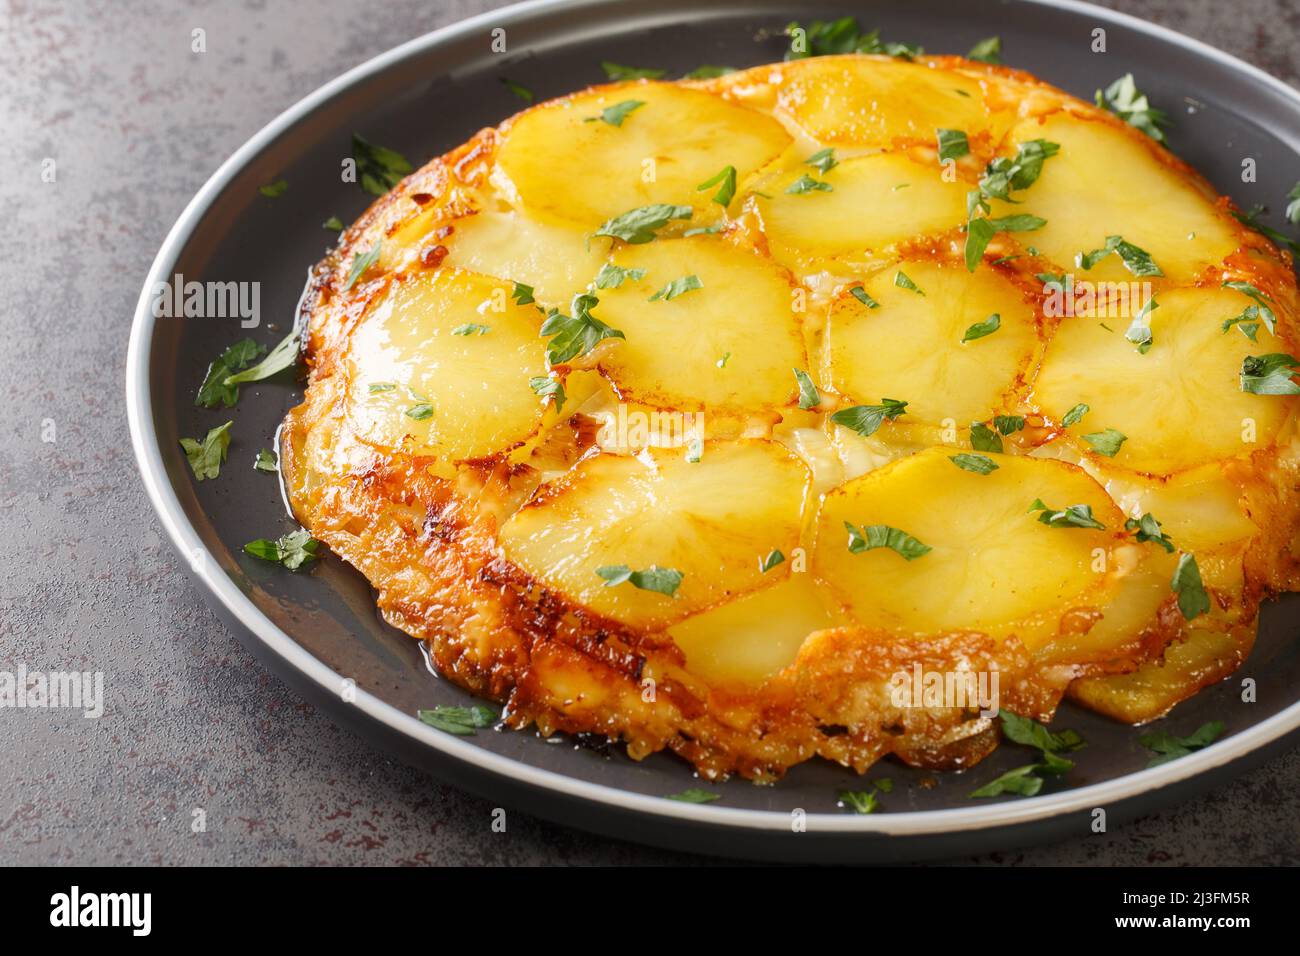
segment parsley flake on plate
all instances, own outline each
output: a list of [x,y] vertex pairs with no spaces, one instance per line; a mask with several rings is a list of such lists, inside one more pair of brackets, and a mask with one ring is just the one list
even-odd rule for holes
[[279,563],[289,570],[296,570],[316,559],[322,543],[313,538],[305,528],[285,535],[275,541],[264,539],[258,539],[246,544],[243,549],[247,554],[262,560]]
[[196,480],[214,479],[219,476],[220,467],[226,459],[231,438],[229,432],[233,421],[228,421],[222,425],[210,429],[201,441],[190,438],[181,438],[179,442],[185,454]]

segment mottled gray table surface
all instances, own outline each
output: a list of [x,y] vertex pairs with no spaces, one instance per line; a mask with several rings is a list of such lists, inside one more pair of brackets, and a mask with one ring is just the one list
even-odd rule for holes
[[[108,705],[98,721],[71,711],[0,709],[0,862],[101,864],[607,864],[684,862],[693,858],[591,836],[513,813],[506,834],[490,832],[490,805],[388,759],[320,714],[257,665],[207,608],[161,532],[135,472],[123,406],[124,355],[133,306],[152,256],[186,202],[215,168],[264,123],[325,81],[408,38],[500,4],[484,1],[139,3],[10,1],[0,6],[0,207],[8,224],[0,233],[0,569],[0,669],[104,671]],[[1292,752],[1210,795],[1094,837],[983,858],[1002,864],[1300,863],[1300,753]],[[1116,6],[1198,37],[1299,85],[1300,9],[1293,0],[1111,0]],[[205,28],[209,52],[191,56],[190,33]],[[45,158],[56,160],[56,182],[41,181]],[[196,807],[206,813],[206,831],[191,832]]]

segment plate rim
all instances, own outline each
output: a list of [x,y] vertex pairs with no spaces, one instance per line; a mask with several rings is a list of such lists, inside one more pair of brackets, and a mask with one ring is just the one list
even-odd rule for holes
[[[149,369],[155,320],[151,306],[153,287],[170,277],[175,261],[216,199],[249,162],[312,111],[337,94],[411,56],[492,26],[508,26],[539,13],[578,6],[607,7],[627,5],[627,0],[528,0],[470,17],[406,41],[350,69],[308,94],[263,126],[220,165],[185,206],[151,264],[134,312],[126,359],[126,410],[135,460],[153,509],[180,557],[206,550],[168,478],[153,420]],[[807,830],[825,834],[913,837],[953,834],[1031,824],[1120,802],[1154,790],[1163,790],[1238,760],[1300,728],[1299,699],[1282,711],[1209,747],[1162,765],[1030,800],[945,809],[866,815],[819,812],[806,813]],[[741,831],[790,832],[790,811],[745,809],[715,804],[692,804],[617,788],[539,767],[440,732],[363,689],[355,688],[351,706],[389,731],[494,777],[535,787],[571,799],[596,802],[609,809]],[[209,594],[272,654],[324,694],[340,698],[337,673],[270,620],[225,572],[204,563],[189,570]],[[1217,62],[1272,89],[1300,110],[1300,92],[1263,70],[1203,42],[1123,12],[1075,0],[1013,0],[1023,4],[1070,11],[1134,30]]]

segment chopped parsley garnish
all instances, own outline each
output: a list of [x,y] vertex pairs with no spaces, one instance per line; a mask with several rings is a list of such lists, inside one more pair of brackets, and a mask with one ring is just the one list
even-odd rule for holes
[[1204,724],[1189,736],[1179,737],[1163,730],[1143,735],[1138,738],[1139,745],[1158,754],[1147,764],[1148,768],[1160,765],[1206,747],[1216,740],[1224,730],[1225,724],[1220,721],[1212,721]]
[[675,595],[684,576],[680,571],[669,568],[660,568],[653,565],[644,570],[634,571],[626,565],[614,565],[597,568],[595,573],[605,580],[605,586],[610,587],[628,583],[639,589],[663,594],[671,597]]
[[513,284],[513,289],[511,296],[518,305],[534,304],[534,287],[516,281]]
[[1039,178],[1044,161],[1059,152],[1059,145],[1042,139],[1035,139],[1019,144],[1015,158],[998,157],[988,164],[978,184],[978,188],[968,193],[967,200],[968,220],[965,259],[968,270],[974,272],[994,234],[999,231],[1027,231],[1039,228],[1046,223],[1037,217],[1023,217],[1012,216],[994,220],[986,218],[991,211],[990,200],[997,199],[1012,202],[1010,191],[1026,189]]
[[834,158],[834,149],[830,147],[826,147],[813,153],[804,160],[804,164],[816,168],[824,175],[837,165],[839,161]]
[[814,178],[808,174],[803,174],[786,188],[785,193],[795,195],[818,191],[828,192],[834,190],[832,185]]
[[466,323],[456,327],[452,330],[452,334],[459,336],[483,335],[490,331],[490,326],[482,324],[472,323]]
[[1210,610],[1210,599],[1204,587],[1197,563],[1193,555],[1189,553],[1182,553],[1171,582],[1171,589],[1177,596],[1177,603],[1180,611],[1185,620],[1190,621]]
[[1003,452],[1003,442],[996,432],[983,423],[973,422],[970,427],[970,440],[972,448],[977,451],[990,451],[998,453]]
[[894,286],[902,288],[917,293],[918,295],[925,296],[924,291],[919,288],[914,281],[900,270],[895,273],[894,280]]
[[720,65],[702,65],[685,74],[683,78],[691,80],[710,79],[719,77],[736,71],[736,68]]
[[849,535],[847,547],[851,553],[856,554],[880,548],[889,548],[909,562],[931,552],[931,548],[905,532],[899,529],[885,525],[872,525],[859,528],[845,520],[844,524]]
[[1065,413],[1061,421],[1062,427],[1069,427],[1078,423],[1090,410],[1090,406],[1085,403],[1078,403]]
[[352,137],[352,157],[355,162],[359,185],[366,191],[377,196],[383,196],[413,170],[412,166],[400,152],[372,144],[354,133]]
[[[867,33],[860,32],[855,17],[848,16],[832,21],[813,20],[805,28],[795,21],[787,25],[785,32],[793,40],[785,55],[787,60],[818,56],[852,53],[883,54],[909,60],[924,53],[922,47],[902,43],[880,41],[878,28]],[[796,34],[795,30],[803,30],[803,38]]]
[[332,216],[321,225],[324,229],[337,232],[341,232],[344,228],[344,224],[338,216]]
[[970,472],[982,475],[987,475],[1000,467],[990,458],[982,454],[960,453],[949,458],[957,467]]
[[597,297],[588,293],[575,295],[571,303],[572,317],[552,309],[540,329],[540,336],[553,336],[547,347],[547,361],[552,366],[562,364],[589,352],[600,342],[608,338],[625,339],[624,333],[605,324],[591,314],[591,310],[599,303]]
[[1235,326],[1249,339],[1253,342],[1257,341],[1257,335],[1260,324],[1260,307],[1256,305],[1247,306],[1240,314],[1223,321],[1221,329],[1225,334]]
[[270,353],[256,365],[227,376],[224,380],[225,386],[237,386],[243,383],[263,380],[297,364],[299,353],[299,341],[297,331],[290,333],[272,349]]
[[1121,235],[1111,235],[1106,237],[1105,243],[1102,247],[1086,253],[1081,252],[1076,255],[1076,265],[1086,270],[1090,270],[1100,261],[1113,253],[1117,253],[1130,273],[1138,277],[1161,277],[1165,274],[1154,262],[1149,253],[1137,246],[1124,240]]
[[413,420],[422,421],[429,419],[433,414],[433,406],[427,402],[420,402],[409,407],[405,410],[404,414]]
[[697,191],[703,191],[718,186],[717,192],[712,196],[712,201],[724,207],[728,206],[734,198],[737,186],[737,176],[735,166],[727,165],[712,177],[696,187]]
[[690,206],[659,203],[636,208],[608,220],[600,226],[595,235],[616,238],[632,244],[642,244],[652,241],[655,237],[655,232],[668,224],[672,219],[685,220],[691,218],[693,211]]
[[226,379],[262,354],[264,349],[250,338],[245,338],[228,347],[216,360],[211,363],[197,394],[195,404],[201,407],[213,408],[220,404],[230,408],[238,402],[239,390],[237,386],[226,385]]
[[669,281],[665,286],[649,297],[648,301],[671,300],[687,293],[687,292],[704,288],[701,281],[696,275],[692,274]]
[[796,368],[792,369],[798,385],[799,395],[799,408],[806,409],[815,407],[821,404],[821,397],[809,374],[801,369]]
[[1105,108],[1158,142],[1165,143],[1167,139],[1160,127],[1168,124],[1167,117],[1163,111],[1151,107],[1147,97],[1137,89],[1133,76],[1131,72],[1118,79],[1104,90],[1096,90],[1095,101],[1097,106]]
[[610,61],[602,61],[600,66],[611,81],[619,81],[639,79],[658,79],[664,76],[666,71],[662,69],[632,67],[615,63]]
[[1278,245],[1289,249],[1295,253],[1300,254],[1300,242],[1297,242],[1284,234],[1258,221],[1258,217],[1265,211],[1263,206],[1256,205],[1244,213],[1233,210],[1232,214],[1238,221],[1259,233]]
[[1153,334],[1150,322],[1150,314],[1160,306],[1153,294],[1143,305],[1125,332],[1125,339],[1137,346],[1137,351],[1141,354],[1146,354],[1153,345]]
[[487,706],[477,705],[466,707],[439,705],[434,708],[418,710],[417,717],[423,722],[442,731],[460,736],[474,735],[477,729],[489,728],[497,719],[497,714]]
[[968,326],[960,342],[965,343],[987,336],[1000,329],[1000,314],[994,313],[984,320]]
[[604,109],[598,118],[607,124],[616,127],[621,127],[625,119],[635,110],[645,105],[644,101],[632,100],[625,100]]
[[1255,304],[1246,308],[1241,314],[1224,322],[1222,328],[1225,333],[1235,324],[1241,324],[1242,330],[1252,341],[1256,340],[1256,331],[1261,320],[1272,335],[1276,333],[1276,317],[1269,303],[1273,300],[1251,283],[1243,281],[1225,281],[1223,287],[1240,292],[1253,300]]
[[1164,533],[1158,520],[1150,513],[1144,513],[1140,519],[1128,518],[1124,526],[1126,531],[1135,532],[1135,540],[1140,543],[1150,542],[1159,545],[1168,553],[1173,553],[1175,546],[1169,537]]
[[379,259],[382,249],[382,239],[366,252],[354,255],[349,273],[341,291],[345,293],[349,291],[363,274]]
[[243,549],[246,553],[259,559],[279,563],[290,570],[296,570],[317,558],[321,542],[313,538],[305,528],[285,535],[274,541],[266,539],[258,539],[246,544]]
[[368,394],[376,394],[383,393],[395,390],[397,388],[396,383],[382,382],[368,384]]
[[1061,510],[1055,510],[1043,503],[1041,499],[1036,499],[1030,506],[1029,512],[1039,512],[1038,521],[1051,527],[1060,528],[1078,528],[1100,530],[1105,530],[1105,526],[1093,517],[1090,505],[1082,504],[1071,505]]
[[967,55],[967,59],[992,64],[1001,64],[1001,41],[999,36],[994,36],[979,41],[971,49]]
[[1021,766],[1009,771],[971,793],[969,798],[984,798],[1005,795],[1034,796],[1040,792],[1044,781],[1040,774],[1044,772],[1055,772],[1046,763]]
[[505,77],[499,77],[500,81],[506,88],[510,92],[522,100],[528,103],[532,103],[535,97],[533,91]]
[[871,309],[879,308],[879,303],[867,293],[861,284],[853,287],[849,290],[850,294],[861,303]]
[[231,438],[229,432],[233,421],[228,421],[224,424],[210,429],[201,441],[190,438],[183,438],[179,440],[196,480],[213,479],[218,477],[221,465],[226,459]]
[[981,216],[973,218],[967,223],[967,236],[964,249],[964,257],[968,271],[975,271],[994,235],[999,232],[1017,232],[1040,230],[1046,224],[1046,220],[1025,213],[991,219]]
[[970,150],[967,135],[963,130],[939,128],[936,132],[937,137],[938,155],[940,162],[958,159],[969,154]]
[[775,549],[760,561],[760,571],[764,573],[779,565],[785,561],[785,557],[782,551]]
[[257,454],[254,461],[254,468],[256,470],[268,473],[276,473],[278,470],[278,461],[274,452],[268,449],[260,449]]
[[1000,709],[999,713],[1003,735],[1014,743],[1037,748],[1040,752],[1040,762],[1013,769],[970,794],[971,798],[983,798],[1009,794],[1033,797],[1042,789],[1044,775],[1059,776],[1074,768],[1074,762],[1059,755],[1081,748],[1084,744],[1082,737],[1075,731],[1069,729],[1054,734],[1039,722]]
[[1118,452],[1123,444],[1127,440],[1127,436],[1115,429],[1108,427],[1102,431],[1083,435],[1082,439],[1090,445],[1094,453],[1106,457],[1114,457]]
[[721,795],[701,788],[690,788],[676,794],[669,795],[667,799],[688,803],[700,804],[713,802],[721,798]]
[[1056,733],[1051,732],[1047,727],[1038,722],[1007,711],[999,711],[1003,733],[1010,740],[1016,743],[1037,748],[1050,753],[1077,750],[1083,746],[1084,741],[1078,733],[1069,729]]
[[993,423],[998,432],[1005,436],[1021,430],[1025,427],[1025,417],[1017,416],[1000,415],[994,417]]
[[849,428],[865,437],[869,437],[877,431],[885,420],[893,420],[905,413],[908,402],[883,397],[880,405],[857,405],[837,411],[830,416],[830,422]]
[[[1016,214],[1008,216],[995,218],[987,220],[995,232],[1016,232],[1035,231],[1046,225],[1046,221],[1040,217],[1028,214]],[[1037,253],[1030,246],[1031,255]]]
[[[596,289],[619,288],[626,279],[637,281],[645,277],[646,271],[640,268],[624,268],[611,263],[605,263],[601,268],[595,279]],[[529,292],[531,302],[531,289]]]
[[841,804],[859,814],[872,814],[879,808],[879,801],[876,788],[869,791],[858,791],[840,790],[837,795]]
[[536,394],[544,400],[549,397],[553,398],[557,412],[561,410],[567,398],[562,382],[557,379],[546,376],[536,376],[529,379],[529,386]]
[[988,164],[978,184],[978,189],[968,196],[968,210],[988,212],[988,201],[992,199],[1011,201],[1010,191],[1027,189],[1040,177],[1044,161],[1059,153],[1060,145],[1040,138],[1019,143],[1015,158],[997,157]]
[[287,190],[288,186],[287,181],[281,178],[259,187],[259,192],[262,196],[270,198],[275,198],[281,195]]
[[731,356],[731,352],[727,350],[715,363],[719,369],[724,369]]
[[1300,360],[1286,353],[1272,353],[1260,356],[1247,356],[1243,361],[1240,374],[1240,389],[1244,392],[1262,395],[1285,395],[1300,394],[1300,389],[1293,377],[1300,366]]

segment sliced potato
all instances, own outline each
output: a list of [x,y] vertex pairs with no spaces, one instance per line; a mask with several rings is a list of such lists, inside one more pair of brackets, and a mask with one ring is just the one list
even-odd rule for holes
[[[764,574],[759,561],[776,548],[788,554],[796,545],[809,482],[808,468],[774,441],[707,442],[699,462],[691,462],[679,451],[649,451],[635,457],[603,454],[583,460],[570,475],[545,489],[503,525],[500,536],[507,558],[578,604],[623,623],[652,628],[669,624],[716,602],[728,600],[789,573],[780,566]],[[640,572],[653,567],[678,571],[683,576],[674,596],[639,588],[630,582],[609,586],[596,570],[613,565]]]
[[793,663],[808,634],[836,625],[836,618],[829,607],[826,597],[808,573],[789,573],[786,578],[731,602],[693,615],[670,629],[669,635],[686,656],[686,670],[713,683],[755,685]]
[[[625,247],[614,254],[612,261],[621,268],[643,270],[642,279],[626,278],[619,287],[598,290],[600,319],[625,333],[626,339],[599,361],[624,396],[661,407],[719,410],[752,409],[780,406],[792,399],[797,389],[792,367],[805,368],[807,364],[788,277],[767,260],[712,236],[698,236]],[[652,299],[672,283],[692,276],[700,287]]]
[[490,455],[518,445],[536,430],[544,415],[540,399],[528,384],[531,377],[546,374],[545,343],[538,333],[541,315],[531,306],[519,306],[510,300],[511,283],[463,271],[420,271],[393,283],[386,297],[374,305],[352,336],[346,360],[349,380],[348,411],[357,433],[371,444],[456,461]]
[[1098,434],[1112,428],[1127,437],[1109,463],[1150,474],[1166,474],[1210,461],[1242,455],[1270,445],[1296,403],[1295,397],[1251,394],[1241,391],[1239,377],[1244,357],[1288,350],[1261,325],[1254,343],[1235,328],[1223,333],[1221,322],[1239,313],[1250,301],[1232,290],[1195,288],[1165,291],[1156,296],[1159,306],[1150,313],[1152,345],[1144,355],[1125,336],[1125,325],[1082,318],[1065,318],[1053,336],[1035,381],[1031,398],[1044,413],[1058,422],[1079,402],[1091,409],[1069,432],[1078,436]]
[[[1166,277],[1183,281],[1220,262],[1238,247],[1231,221],[1181,173],[1159,159],[1154,147],[1105,123],[1058,112],[1045,120],[1028,120],[1015,127],[1003,152],[1014,156],[1017,143],[1041,138],[1060,145],[1059,152],[1045,161],[1038,181],[1013,196],[1019,204],[994,202],[994,216],[1028,213],[1048,220],[1046,226],[1032,233],[1031,243],[1061,268],[1074,268],[1076,255],[1104,247],[1107,237],[1116,234],[1149,253]],[[1086,272],[1079,269],[1075,278],[1097,281],[1129,281],[1135,278],[1113,253]]]
[[[946,232],[966,222],[966,183],[943,180],[940,166],[919,163],[902,154],[879,154],[847,159],[823,175],[802,167],[781,174],[762,188],[767,197],[757,196],[756,203],[773,256],[794,268],[828,258],[852,262],[868,260],[904,240]],[[795,193],[787,192],[805,174],[832,187],[830,191],[816,189]]]
[[[1115,590],[1119,574],[1114,553],[1124,518],[1098,485],[1078,467],[1025,457],[987,454],[999,468],[986,475],[964,470],[949,460],[955,450],[934,448],[900,460],[854,480],[826,496],[817,524],[812,566],[819,579],[844,602],[858,622],[911,634],[931,634],[970,629],[1000,637],[1016,635],[1031,649],[1059,631],[1063,617],[1075,609],[1101,606]],[[909,560],[887,547],[852,553],[846,521],[860,529],[881,524],[916,538],[931,550]],[[1055,510],[1085,504],[1106,530],[1048,526],[1030,506],[1037,498]]]
[[990,128],[991,123],[980,84],[972,79],[892,57],[849,56],[808,58],[781,66],[777,107],[815,139],[826,143],[864,147],[889,147],[897,138],[934,143],[937,128],[961,129],[971,137]]
[[[832,308],[826,332],[823,375],[827,385],[854,403],[873,404],[885,397],[908,401],[905,422],[937,423],[950,419],[963,429],[973,421],[984,421],[1001,408],[1003,399],[1026,370],[1038,344],[1034,314],[1020,290],[991,268],[969,273],[963,265],[906,260],[878,273],[863,284],[868,294],[880,306],[871,309],[852,295],[841,295]],[[997,330],[963,343],[969,327],[988,322],[991,315],[999,316]],[[901,272],[916,285],[919,292],[899,287],[894,278]]]
[[[701,191],[696,188],[730,164],[741,181],[783,151],[791,137],[775,119],[702,91],[667,84],[643,83],[580,93],[530,109],[510,123],[497,162],[526,210],[574,223],[592,231],[607,219],[653,203],[688,204],[700,212],[709,209],[714,189]],[[606,109],[634,101],[642,102],[616,125],[601,119]]]
[[485,211],[456,221],[448,245],[447,265],[466,269],[532,286],[537,301],[566,310],[574,295],[584,290],[600,270],[604,255],[587,243],[587,233],[567,224],[544,222],[520,212]]
[[1241,489],[1227,479],[1219,465],[1212,464],[1180,472],[1166,479],[1154,479],[1123,473],[1108,467],[1100,460],[1093,460],[1087,465],[1125,514],[1138,518],[1147,513],[1153,514],[1161,524],[1162,530],[1178,547],[1195,553],[1228,547],[1258,535],[1260,530],[1243,511]]
[[1160,659],[1140,666],[1130,673],[1077,680],[1070,685],[1069,695],[1089,708],[1126,723],[1142,723],[1163,716],[1178,703],[1201,689],[1229,675],[1244,661],[1254,641],[1254,624],[1231,627],[1217,623],[1207,622],[1192,629],[1187,639],[1169,645]]

